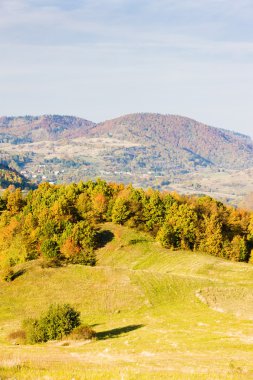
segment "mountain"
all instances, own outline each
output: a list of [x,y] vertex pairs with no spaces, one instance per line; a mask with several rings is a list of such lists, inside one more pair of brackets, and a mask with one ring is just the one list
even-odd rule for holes
[[0,143],[7,143],[17,144],[22,143],[29,143],[44,140],[57,140],[67,138],[74,138],[83,136],[84,132],[95,125],[95,124],[87,120],[71,116],[49,115],[42,116],[35,116],[13,117],[0,117]]
[[152,151],[153,156],[158,154],[161,159],[167,161],[162,163],[168,167],[178,166],[187,169],[190,167],[203,166],[213,166],[232,169],[242,169],[253,165],[253,142],[248,136],[222,129],[211,127],[204,124],[188,118],[179,116],[144,113],[145,114],[133,114],[124,116],[101,123],[89,130],[88,133],[91,136],[102,137],[113,137],[118,139],[131,141],[139,144],[147,150]]
[[[94,137],[107,139],[110,146],[110,138],[131,143],[126,149],[123,159],[124,166],[134,160],[140,161],[151,170],[159,171],[165,169],[179,169],[188,170],[197,167],[213,166],[230,169],[241,169],[253,166],[253,142],[248,136],[222,129],[211,127],[191,119],[182,116],[145,113],[131,114],[97,124],[87,120],[71,116],[47,115],[42,116],[0,117],[0,142],[16,144],[79,138],[80,137]],[[152,159],[152,164],[147,162]],[[145,156],[142,160],[139,156]]]
[[244,197],[250,190],[251,185],[249,173],[253,167],[253,142],[249,137],[242,134],[210,126],[182,116],[147,113],[138,113],[123,116],[96,124],[91,121],[71,116],[49,115],[40,116],[6,117],[0,117],[0,158],[2,162],[9,163],[29,179],[37,182],[46,181],[57,183],[78,181],[98,177],[111,181],[130,182],[139,187],[150,187],[189,193],[196,193],[212,195],[223,200],[231,201],[238,204],[237,197]]

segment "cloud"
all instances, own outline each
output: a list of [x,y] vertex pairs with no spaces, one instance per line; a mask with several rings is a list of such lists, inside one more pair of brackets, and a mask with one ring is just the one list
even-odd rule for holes
[[231,27],[227,26],[232,13],[239,21],[242,16],[250,18],[252,14],[249,0],[236,1],[232,0],[187,0],[183,1],[169,0],[144,1],[120,0],[109,0],[105,1],[93,0],[76,0],[71,2],[62,0],[47,1],[27,0],[1,0],[0,5],[0,45],[10,44],[13,48],[17,45],[44,46],[81,46],[88,49],[92,46],[102,49],[109,49],[113,52],[121,51],[130,52],[136,50],[146,54],[150,51],[161,56],[175,55],[191,57],[197,56],[201,59],[244,59],[248,60],[252,55],[252,40],[249,34],[240,36],[239,30],[235,39],[227,35]]
[[205,122],[229,128],[229,119],[235,130],[237,121],[246,126],[252,97],[253,80],[251,67],[253,55],[253,13],[252,0],[82,0],[0,0],[0,45],[1,49],[0,72],[0,93],[2,110],[7,114],[20,113],[69,113],[83,116],[97,121],[124,113],[136,111],[146,111],[179,113],[190,116]]

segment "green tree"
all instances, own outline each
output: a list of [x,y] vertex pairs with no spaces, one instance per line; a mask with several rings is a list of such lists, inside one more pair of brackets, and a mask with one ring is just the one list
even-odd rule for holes
[[193,249],[195,244],[197,229],[198,222],[198,218],[196,213],[190,205],[186,204],[182,204],[174,203],[169,209],[167,213],[166,218],[165,224],[161,231],[158,235],[158,238],[164,235],[164,240],[165,238],[166,230],[168,234],[168,241],[174,248]]
[[144,217],[146,221],[146,226],[149,231],[153,231],[152,232],[155,236],[162,225],[164,221],[165,215],[165,208],[164,203],[161,198],[160,193],[157,191],[151,191],[151,193],[145,203],[144,211]]
[[203,251],[215,256],[223,256],[223,243],[222,228],[222,224],[219,220],[218,216],[214,214],[209,217],[205,217],[204,219],[203,228],[203,232],[199,245],[199,251]]
[[16,214],[21,211],[25,204],[25,202],[22,196],[22,193],[20,187],[12,192],[9,193],[7,201],[7,210],[9,210],[10,211],[12,215]]
[[81,324],[80,319],[80,312],[76,311],[73,307],[68,304],[54,304],[49,307],[48,311],[44,314],[38,319],[26,319],[23,323],[23,327],[26,333],[28,343],[47,342],[45,341],[51,340],[60,339],[64,336],[69,334],[73,329]]
[[129,219],[130,215],[130,205],[128,200],[122,197],[118,197],[116,200],[112,209],[112,221],[115,223],[119,224],[123,224]]
[[238,235],[234,236],[231,242],[228,242],[224,244],[224,256],[229,259],[235,261],[248,261],[250,255],[250,251],[246,241],[245,238]]
[[156,239],[161,243],[163,247],[168,248],[178,248],[180,245],[180,238],[178,233],[173,227],[171,224],[165,223],[160,229],[158,232]]
[[51,239],[45,239],[41,245],[41,251],[44,257],[48,259],[54,259],[58,257],[60,252],[59,246],[58,246],[57,242]]

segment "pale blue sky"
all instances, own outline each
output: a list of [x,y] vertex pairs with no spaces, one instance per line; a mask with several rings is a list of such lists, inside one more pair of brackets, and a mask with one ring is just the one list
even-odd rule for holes
[[132,112],[152,112],[178,114],[194,118],[208,124],[253,135],[253,0],[80,0],[0,0],[0,115],[47,114],[67,114],[79,116],[95,121],[101,121]]

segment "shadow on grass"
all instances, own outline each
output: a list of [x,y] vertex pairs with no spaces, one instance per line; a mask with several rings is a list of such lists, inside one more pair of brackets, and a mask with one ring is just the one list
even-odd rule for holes
[[109,230],[103,230],[99,232],[98,231],[97,238],[97,248],[101,248],[105,246],[108,243],[113,240],[114,236],[114,234]]
[[143,324],[139,324],[137,325],[130,325],[119,328],[117,328],[110,330],[100,332],[96,333],[96,338],[99,340],[103,340],[112,338],[116,338],[123,334],[136,330],[145,326]]
[[13,273],[11,277],[11,281],[13,281],[20,276],[21,276],[27,271],[24,269],[20,269],[22,270],[19,270]]
[[151,241],[145,238],[141,238],[139,239],[133,239],[129,240],[128,244],[130,245],[134,245],[136,244]]

